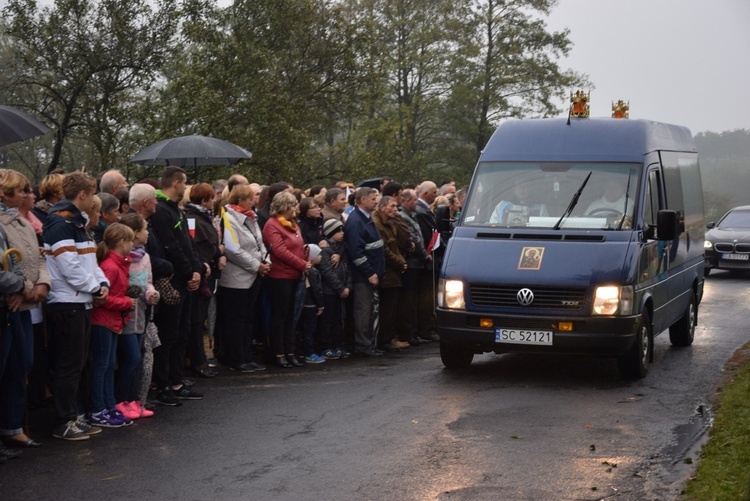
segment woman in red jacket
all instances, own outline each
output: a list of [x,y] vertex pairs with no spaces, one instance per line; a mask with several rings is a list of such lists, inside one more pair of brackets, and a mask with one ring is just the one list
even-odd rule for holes
[[275,354],[277,365],[285,368],[302,365],[294,355],[295,346],[294,311],[296,291],[303,273],[307,272],[312,266],[308,259],[305,245],[294,219],[297,206],[297,201],[293,194],[285,191],[274,196],[270,208],[270,217],[263,229],[263,239],[266,246],[270,251],[272,266],[267,276],[267,280],[271,306],[271,344]]
[[97,249],[97,257],[100,267],[110,283],[110,294],[103,303],[94,306],[92,314],[92,322],[90,346],[90,354],[92,362],[92,371],[90,420],[92,425],[104,427],[119,427],[133,423],[115,408],[114,385],[114,368],[117,345],[117,337],[129,320],[130,312],[137,305],[137,298],[128,298],[130,260],[128,256],[133,246],[134,234],[132,229],[122,223],[114,223],[106,228],[102,241]]

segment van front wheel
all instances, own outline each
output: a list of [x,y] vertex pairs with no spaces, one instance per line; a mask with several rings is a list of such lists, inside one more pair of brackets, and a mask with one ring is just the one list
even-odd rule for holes
[[669,328],[669,332],[670,340],[673,345],[682,347],[689,346],[693,343],[698,311],[696,298],[694,293],[691,293],[690,301],[682,317]]
[[624,355],[618,358],[618,364],[620,372],[623,378],[630,379],[637,379],[645,377],[648,372],[650,361],[652,336],[650,318],[647,311],[642,312],[638,326],[637,335],[635,342],[629,351]]
[[440,344],[440,352],[441,360],[445,367],[449,369],[461,369],[469,367],[473,360],[474,355],[473,351],[454,345],[447,344],[441,341]]

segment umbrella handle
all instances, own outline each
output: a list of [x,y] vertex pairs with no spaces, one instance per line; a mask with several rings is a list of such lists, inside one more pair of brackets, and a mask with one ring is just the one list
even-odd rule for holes
[[18,262],[21,262],[22,258],[21,252],[15,248],[11,248],[7,250],[2,254],[2,267],[4,271],[9,271],[11,268],[11,264],[9,261],[10,255],[16,255]]

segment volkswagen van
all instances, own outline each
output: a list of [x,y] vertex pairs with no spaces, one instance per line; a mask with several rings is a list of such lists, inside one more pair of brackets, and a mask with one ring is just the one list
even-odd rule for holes
[[514,120],[501,124],[485,147],[474,172],[464,208],[447,246],[439,278],[436,311],[442,363],[449,368],[469,367],[476,353],[532,352],[600,355],[616,357],[623,377],[644,377],[653,359],[653,337],[668,330],[671,344],[682,347],[692,345],[703,290],[705,221],[698,157],[690,131],[684,127],[644,120],[594,118]]

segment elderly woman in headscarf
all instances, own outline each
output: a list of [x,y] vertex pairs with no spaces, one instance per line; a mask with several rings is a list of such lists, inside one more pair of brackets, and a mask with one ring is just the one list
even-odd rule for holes
[[[46,299],[50,284],[50,279],[44,258],[41,253],[35,231],[29,222],[19,215],[18,209],[25,197],[33,197],[29,180],[16,171],[4,169],[0,171],[0,225],[7,236],[8,246],[18,251],[14,256],[23,273],[24,287],[22,291],[7,297],[8,321],[8,330],[3,334],[2,357],[5,362],[4,370],[0,379],[0,439],[6,446],[23,447],[37,447],[41,445],[26,435],[23,428],[23,420],[26,404],[27,393],[25,380],[33,365],[33,331],[30,310]],[[10,266],[8,261],[4,266]]]

